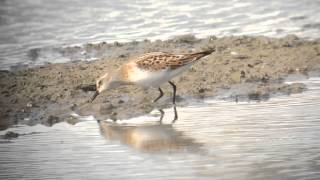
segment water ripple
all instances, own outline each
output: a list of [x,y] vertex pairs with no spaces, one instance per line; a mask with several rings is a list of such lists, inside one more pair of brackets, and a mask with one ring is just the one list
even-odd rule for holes
[[38,62],[32,60],[27,56],[29,51],[36,48],[55,47],[60,47],[65,45],[84,44],[91,42],[114,41],[127,41],[149,39],[167,39],[173,36],[190,33],[200,37],[205,37],[211,35],[221,36],[230,35],[264,35],[276,37],[294,33],[300,36],[308,38],[319,38],[319,2],[305,0],[297,1],[293,0],[273,1],[253,0],[237,1],[233,0],[205,1],[186,2],[179,0],[158,1],[154,0],[149,0],[132,2],[127,0],[120,1],[113,1],[93,0],[89,2],[82,0],[57,1],[41,0],[37,1],[31,0],[20,1],[16,0],[0,1],[0,69],[7,69],[14,65],[34,65],[38,63],[49,62],[53,63],[70,61],[68,57],[60,57],[49,51],[37,57]]
[[8,131],[24,134],[39,132],[34,134],[20,136],[16,139],[10,139],[11,143],[0,143],[0,179],[92,179],[154,179],[279,179],[315,179],[319,177],[320,153],[319,139],[320,133],[320,115],[319,111],[320,103],[320,78],[310,78],[312,79],[300,81],[307,84],[308,90],[300,94],[272,98],[268,101],[258,102],[235,102],[216,100],[211,100],[186,107],[178,107],[179,119],[175,124],[170,124],[173,117],[173,109],[167,109],[163,124],[158,124],[156,115],[148,115],[115,123],[107,121],[97,122],[92,116],[82,117],[75,114],[82,122],[73,126],[66,123],[59,123],[50,128],[41,125],[33,126],[20,126],[14,127],[0,133],[4,134]]

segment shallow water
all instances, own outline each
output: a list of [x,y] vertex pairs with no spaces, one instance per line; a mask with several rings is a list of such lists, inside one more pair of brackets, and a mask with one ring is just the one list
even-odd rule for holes
[[112,0],[67,0],[0,0],[0,69],[7,69],[12,66],[35,65],[47,62],[53,63],[94,58],[79,53],[71,57],[64,54],[59,48],[76,44],[83,44],[91,42],[100,42],[127,41],[149,39],[167,39],[172,36],[186,34],[193,34],[199,37],[205,37],[209,35],[223,36],[232,35],[263,35],[277,37],[293,33],[299,36],[309,38],[320,38],[320,0],[283,0],[279,1],[251,0],[223,0],[209,1],[203,0],[193,1],[171,0],[162,1],[152,0],[135,1],[125,0],[118,1]]
[[307,83],[308,90],[302,93],[289,96],[274,97],[267,101],[238,102],[240,103],[218,100],[210,100],[185,107],[178,107],[179,119],[173,124],[169,124],[173,116],[172,109],[165,109],[166,113],[162,125],[158,123],[157,112],[145,116],[123,121],[116,123],[105,121],[99,123],[92,117],[78,117],[83,121],[75,125],[64,123],[55,124],[52,128],[40,125],[32,126],[17,126],[1,132],[1,134],[11,131],[23,134],[16,139],[6,140],[1,140],[0,147],[0,179],[214,179],[320,179],[320,146],[319,142],[320,132],[320,78],[312,78],[300,82]]

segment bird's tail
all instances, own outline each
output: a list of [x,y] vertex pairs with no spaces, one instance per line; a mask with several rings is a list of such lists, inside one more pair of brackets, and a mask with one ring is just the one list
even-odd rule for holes
[[201,59],[201,58],[211,54],[216,51],[215,50],[213,47],[212,49],[210,49],[203,51],[195,53],[191,53],[190,55],[192,56],[193,61],[197,61],[197,60]]

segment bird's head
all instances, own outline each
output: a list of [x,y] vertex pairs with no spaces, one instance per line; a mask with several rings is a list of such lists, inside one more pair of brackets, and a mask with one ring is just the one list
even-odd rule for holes
[[92,98],[91,97],[91,102],[93,102],[96,97],[101,93],[104,91],[116,88],[121,85],[121,81],[117,80],[119,79],[116,74],[105,73],[105,74],[96,80],[96,91]]
[[110,74],[106,73],[105,74],[96,80],[96,89],[95,93],[91,99],[91,102],[93,102],[96,97],[101,93],[109,88],[109,85],[112,78],[111,78]]

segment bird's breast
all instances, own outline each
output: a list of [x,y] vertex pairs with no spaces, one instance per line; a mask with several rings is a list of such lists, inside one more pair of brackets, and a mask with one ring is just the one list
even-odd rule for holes
[[134,84],[145,87],[151,87],[149,86],[157,87],[173,78],[174,77],[178,75],[190,67],[191,63],[190,65],[186,65],[173,70],[168,68],[166,69],[155,70],[151,70],[139,68],[136,64],[132,63],[131,63],[124,65],[121,72],[122,72],[122,77],[124,81],[129,83]]
[[152,86],[157,87],[161,84],[167,81],[168,81],[169,75],[166,69],[161,70],[153,71],[142,69],[136,66],[137,65],[132,65],[128,70],[127,72],[128,78],[129,81],[133,83],[141,86],[146,87]]

